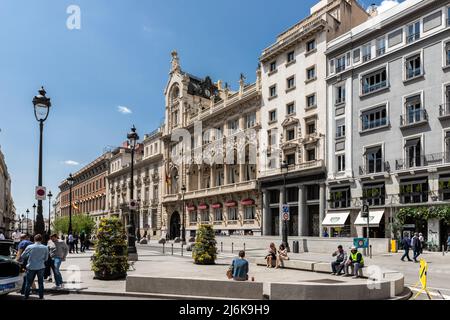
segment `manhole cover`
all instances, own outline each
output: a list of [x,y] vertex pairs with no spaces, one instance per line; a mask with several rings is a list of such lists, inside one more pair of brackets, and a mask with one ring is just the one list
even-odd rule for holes
[[322,283],[326,283],[330,284],[337,283],[343,283],[344,281],[329,279],[319,279],[315,280],[307,280],[302,282],[307,282]]

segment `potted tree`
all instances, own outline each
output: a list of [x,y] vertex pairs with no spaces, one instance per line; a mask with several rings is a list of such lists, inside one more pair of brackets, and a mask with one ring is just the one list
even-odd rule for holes
[[217,253],[215,235],[212,225],[201,225],[197,232],[197,237],[195,243],[193,247],[193,254],[192,254],[195,264],[206,265],[210,265],[214,264],[217,257]]
[[92,258],[92,269],[95,274],[95,279],[104,280],[116,280],[126,278],[127,272],[129,267],[128,263],[127,248],[127,236],[124,228],[120,220],[116,218],[105,218],[100,221],[97,233],[97,243],[95,252]]

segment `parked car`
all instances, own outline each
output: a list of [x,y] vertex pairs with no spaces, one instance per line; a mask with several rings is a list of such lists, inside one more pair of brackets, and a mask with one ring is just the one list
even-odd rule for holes
[[14,242],[10,240],[0,240],[0,295],[5,295],[9,293],[14,292],[20,291],[22,283],[23,276],[20,275],[20,265],[15,261],[15,257],[13,249]]

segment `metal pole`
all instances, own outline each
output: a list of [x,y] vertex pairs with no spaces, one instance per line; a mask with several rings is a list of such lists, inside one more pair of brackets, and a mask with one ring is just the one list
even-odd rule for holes
[[29,217],[28,219],[29,212],[27,212],[26,219],[26,233],[29,234]]
[[173,249],[174,245],[172,242],[171,247],[171,255],[173,255]]
[[[290,251],[289,249],[288,238],[288,221],[283,218],[283,231],[282,240],[283,245],[284,245],[288,252]],[[287,204],[286,191],[286,174],[283,174],[283,205],[285,205]],[[284,217],[283,216],[283,212],[279,213]]]
[[[39,157],[38,178],[38,186],[42,186],[42,168],[43,170],[42,165],[43,159],[42,161],[43,153],[42,155],[43,145],[43,127],[44,121],[40,119],[39,123],[40,131],[39,153]],[[42,200],[38,200],[37,207],[36,229],[36,233],[41,234],[43,234],[45,230],[44,222],[43,217],[43,213]]]
[[49,209],[48,224],[48,235],[51,235],[51,225],[50,220],[51,222],[50,218],[51,220],[51,196],[49,196]]
[[231,251],[233,254],[234,250],[234,243],[232,241],[232,249]]
[[246,244],[244,242],[243,247],[244,252],[246,249]]
[[35,233],[36,221],[36,217],[35,212],[36,214],[36,209],[37,208],[33,207],[33,218],[32,231],[33,235],[37,233]]
[[165,254],[165,243],[163,243],[163,254]]
[[370,237],[370,211],[368,212],[367,221],[367,239],[368,247],[370,258],[372,258],[371,254],[371,250],[370,239],[369,241]]
[[369,245],[369,249],[370,259],[372,259],[372,245]]
[[184,245],[182,242],[181,247],[181,256],[183,256],[183,249]]
[[182,244],[185,244],[186,242],[185,236],[186,232],[185,227],[185,207],[184,192],[182,192],[182,204],[183,208],[182,213],[183,217],[182,215]]
[[68,234],[72,234],[73,231],[72,226],[72,182],[69,182],[69,225]]
[[[130,222],[128,236],[128,253],[136,254],[137,252],[135,244],[135,228],[134,215],[134,211],[130,206],[129,212],[130,218]],[[132,145],[131,152],[131,166],[130,164],[131,170],[130,192],[130,203],[132,199],[133,201],[134,193],[134,156],[135,146]]]
[[221,251],[223,254],[223,242],[221,242]]

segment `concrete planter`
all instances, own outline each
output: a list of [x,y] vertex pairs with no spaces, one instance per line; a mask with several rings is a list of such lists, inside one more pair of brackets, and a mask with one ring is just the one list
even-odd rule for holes
[[99,272],[95,272],[95,276],[94,279],[99,280],[107,281],[122,280],[126,279],[127,275],[127,272],[123,273],[107,274]]

